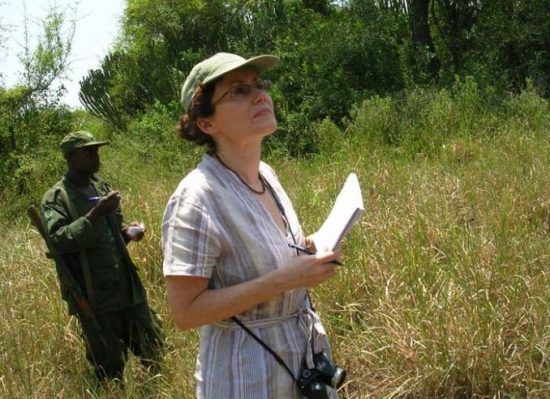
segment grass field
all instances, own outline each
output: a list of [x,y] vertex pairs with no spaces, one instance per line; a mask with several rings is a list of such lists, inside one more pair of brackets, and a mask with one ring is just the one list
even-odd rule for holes
[[[345,135],[336,136],[330,123],[320,125],[328,148],[319,155],[297,161],[275,153],[268,157],[292,199],[306,232],[312,232],[321,224],[348,172],[355,171],[360,178],[366,209],[361,221],[344,243],[342,250],[344,265],[336,277],[310,292],[329,333],[337,362],[348,370],[348,379],[341,391],[341,398],[550,398],[550,140],[546,102],[541,115],[533,119],[518,112],[502,121],[487,116],[454,122],[463,129],[463,134],[446,134],[432,141],[428,151],[411,150],[412,145],[383,145],[357,124],[350,126]],[[122,137],[103,150],[103,175],[122,191],[126,220],[142,220],[149,230],[145,240],[130,247],[149,293],[151,305],[162,317],[167,337],[167,354],[161,375],[147,376],[132,357],[125,375],[126,387],[123,392],[114,387],[96,388],[90,375],[76,321],[68,317],[58,291],[53,264],[45,258],[43,242],[23,217],[0,222],[0,398],[193,398],[194,386],[193,376],[198,339],[197,331],[183,332],[176,330],[168,314],[161,268],[160,223],[166,201],[180,179],[201,156],[182,144],[175,159],[146,150]],[[369,113],[368,103],[356,116],[356,122]]]

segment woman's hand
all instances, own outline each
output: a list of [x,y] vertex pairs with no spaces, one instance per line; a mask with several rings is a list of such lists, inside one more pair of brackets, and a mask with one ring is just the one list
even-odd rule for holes
[[[305,248],[309,251],[313,252],[313,253],[330,251],[330,248],[326,247],[327,246],[322,247],[318,247],[316,244],[316,237],[317,233],[314,233],[305,238]],[[340,253],[340,246],[339,244],[335,250],[334,248],[334,252]],[[336,259],[336,263],[340,265],[343,265],[341,264],[339,255]]]
[[317,249],[314,240],[314,235],[311,235],[305,238],[305,248],[309,251],[316,253],[317,251]]
[[177,326],[184,330],[226,319],[245,311],[256,305],[269,300],[287,291],[299,288],[314,287],[331,277],[335,274],[337,266],[331,262],[337,258],[338,253],[330,251],[311,255],[302,255],[295,258],[288,264],[252,280],[227,287],[218,289],[208,289],[208,278],[189,276],[170,276],[166,278],[168,304]]
[[339,252],[327,251],[309,255],[301,255],[296,257],[286,266],[273,273],[280,273],[280,277],[290,284],[292,289],[301,288],[307,288],[314,287],[333,276],[337,270],[337,265],[331,262],[338,259]]

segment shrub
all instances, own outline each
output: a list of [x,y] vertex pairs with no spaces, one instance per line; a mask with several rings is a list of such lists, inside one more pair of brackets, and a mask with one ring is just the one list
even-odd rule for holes
[[505,110],[507,118],[511,119],[517,127],[529,132],[539,132],[548,134],[550,125],[550,116],[548,100],[545,99],[538,95],[532,81],[528,79],[526,89],[518,95],[510,95],[505,104]]

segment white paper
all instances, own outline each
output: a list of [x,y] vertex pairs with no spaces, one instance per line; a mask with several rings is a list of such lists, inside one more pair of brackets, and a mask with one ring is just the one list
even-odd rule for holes
[[127,235],[132,238],[145,231],[145,227],[143,223],[139,223],[139,225],[132,225],[128,226],[127,231]]
[[328,217],[318,231],[311,236],[317,250],[335,250],[345,236],[359,219],[364,210],[363,201],[358,179],[355,173],[351,173],[347,178],[343,187],[338,195],[331,211]]

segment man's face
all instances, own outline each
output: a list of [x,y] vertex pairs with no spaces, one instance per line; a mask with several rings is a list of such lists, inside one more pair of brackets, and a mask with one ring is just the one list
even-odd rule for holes
[[72,151],[69,155],[69,168],[79,173],[86,174],[91,174],[96,173],[99,169],[100,165],[99,152],[99,146],[89,146],[87,147],[78,148]]

